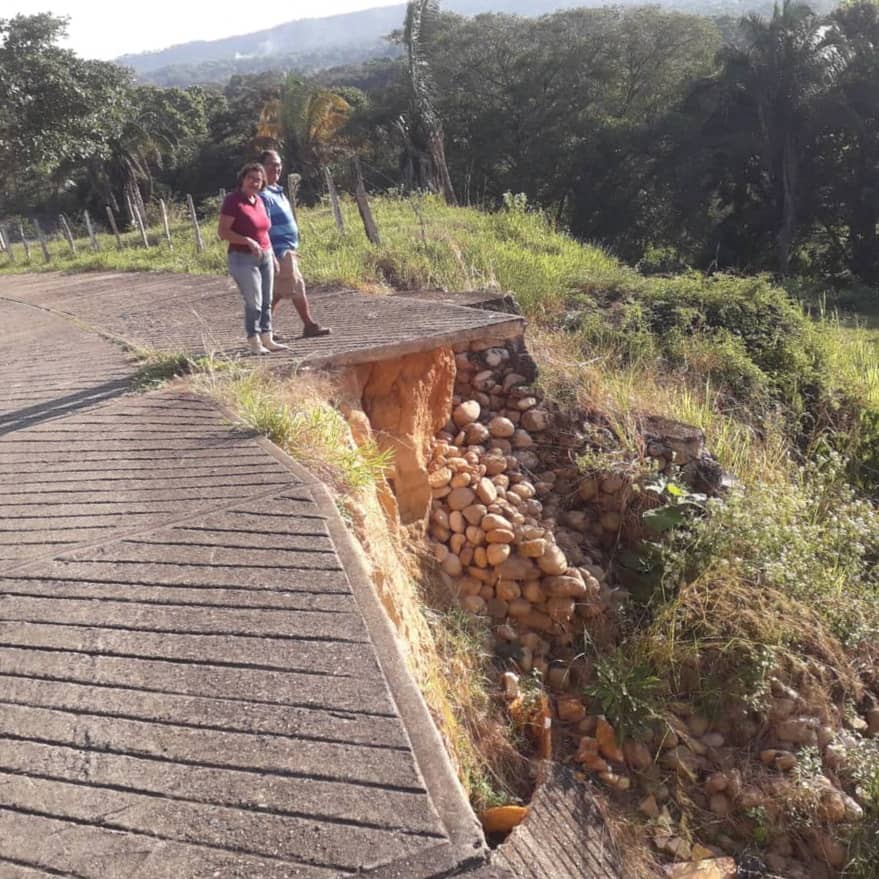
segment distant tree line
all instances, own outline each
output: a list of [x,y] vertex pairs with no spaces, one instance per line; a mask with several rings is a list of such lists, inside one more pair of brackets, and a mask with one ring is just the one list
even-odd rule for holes
[[136,84],[130,72],[105,62],[84,60],[57,46],[65,22],[50,15],[20,16],[0,23],[0,214],[79,209],[186,192],[203,199],[232,184],[235,167],[263,146],[279,146],[292,169],[303,173],[302,198],[319,198],[326,166],[344,182],[348,157],[358,154],[372,190],[448,189],[460,203],[492,208],[502,204],[505,193],[525,193],[528,204],[545,211],[579,238],[602,243],[629,261],[658,272],[688,266],[879,281],[879,5],[873,0],[853,0],[822,16],[788,0],[768,17],[750,16],[738,22],[647,7],[573,9],[534,19],[505,15],[454,16],[425,1],[411,3],[406,28],[396,35],[400,56],[305,76],[279,71],[233,76],[224,87],[161,88]]

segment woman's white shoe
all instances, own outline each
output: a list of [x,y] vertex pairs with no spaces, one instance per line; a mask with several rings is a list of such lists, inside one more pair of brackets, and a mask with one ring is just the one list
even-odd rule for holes
[[269,352],[288,350],[288,346],[275,341],[271,332],[269,332],[260,334],[261,343],[265,350]]
[[269,349],[263,346],[260,337],[255,335],[255,336],[248,337],[248,346],[252,354],[269,354]]

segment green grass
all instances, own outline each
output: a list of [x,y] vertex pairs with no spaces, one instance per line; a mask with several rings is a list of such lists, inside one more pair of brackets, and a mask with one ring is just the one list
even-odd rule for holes
[[132,386],[138,390],[147,390],[157,388],[173,378],[191,373],[197,365],[190,356],[184,353],[170,353],[148,352],[141,354],[140,362],[132,379]]
[[314,473],[344,492],[356,492],[381,480],[391,465],[392,457],[389,451],[380,450],[374,441],[355,444],[343,415],[324,400],[302,398],[294,403],[286,401],[288,391],[280,380],[261,370],[250,370],[234,364],[230,367],[212,368],[195,377],[193,386],[198,390],[207,392],[229,404],[240,418]]
[[[438,288],[460,290],[495,288],[516,291],[524,310],[534,316],[558,311],[570,294],[588,288],[611,287],[636,276],[599,249],[581,245],[556,231],[541,214],[520,212],[485,214],[474,210],[448,207],[434,197],[406,198],[381,197],[371,203],[383,242],[378,248],[366,240],[354,202],[342,201],[346,233],[337,232],[329,207],[302,208],[299,213],[303,241],[302,264],[309,283],[378,289]],[[225,274],[225,245],[215,237],[216,216],[202,222],[205,251],[197,255],[189,222],[174,222],[170,248],[157,226],[150,231],[151,248],[143,249],[138,232],[123,234],[123,250],[117,250],[113,235],[98,235],[101,251],[92,254],[86,238],[77,239],[78,254],[73,257],[65,240],[50,240],[51,263],[45,263],[39,249],[32,246],[31,262],[25,263],[21,243],[13,242],[16,263],[0,253],[0,272],[57,270],[66,271],[165,271]]]

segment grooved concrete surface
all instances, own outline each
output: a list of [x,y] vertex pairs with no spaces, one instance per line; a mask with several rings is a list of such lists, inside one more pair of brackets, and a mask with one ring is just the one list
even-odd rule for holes
[[117,302],[90,277],[25,277],[0,281],[0,879],[60,876],[78,879],[284,879],[360,875],[404,879],[457,874],[485,860],[482,839],[415,688],[404,671],[387,622],[360,568],[334,506],[322,486],[263,440],[228,423],[209,402],[174,391],[133,394],[125,390],[133,366],[121,349],[65,318],[17,298],[93,319],[98,310],[105,329],[126,330],[118,302],[131,293],[129,278],[114,280]]
[[504,866],[521,879],[622,879],[640,872],[628,867],[625,853],[613,840],[606,822],[589,789],[569,767],[549,764],[545,765],[546,776],[529,805],[528,815],[496,850],[494,860],[497,870]]
[[[48,273],[12,276],[0,280],[0,296],[76,317],[98,330],[143,347],[168,352],[244,354],[245,350],[242,299],[230,278],[158,273],[123,274],[111,273],[68,275]],[[364,295],[348,290],[328,290],[308,293],[314,318],[334,331],[328,337],[301,339],[302,325],[291,302],[278,305],[274,322],[275,330],[291,351],[272,355],[272,361],[306,361],[315,365],[366,362],[432,348],[455,341],[491,337],[502,339],[521,334],[525,323],[521,317],[406,297]]]

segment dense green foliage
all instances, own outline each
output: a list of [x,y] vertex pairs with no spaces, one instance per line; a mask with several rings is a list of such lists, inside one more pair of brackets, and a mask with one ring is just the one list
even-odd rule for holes
[[[289,167],[306,171],[305,201],[319,198],[322,165],[330,164],[342,189],[353,189],[347,158],[358,153],[373,191],[440,186],[435,170],[443,150],[450,177],[440,187],[466,203],[495,209],[508,193],[518,193],[562,222],[577,238],[599,242],[646,271],[705,270],[768,271],[826,279],[835,284],[879,281],[879,6],[872,0],[854,0],[823,16],[788,0],[768,17],[749,16],[740,22],[650,7],[568,9],[533,19],[497,13],[463,18],[426,5],[418,23],[417,54],[329,71],[310,78],[271,72],[233,76],[223,87],[173,89],[137,86],[121,67],[81,59],[56,46],[64,21],[45,14],[0,21],[0,72],[8,86],[0,99],[0,215],[76,213],[87,206],[100,216],[108,203],[124,213],[125,201],[191,193],[198,203],[231,185],[235,167],[272,141],[281,148]],[[278,101],[287,116],[330,89],[351,108],[343,127],[334,127],[318,151],[290,124],[269,138],[259,132],[266,107]],[[414,83],[430,83],[430,137],[425,134],[423,93]],[[412,48],[411,29],[395,36]]]

